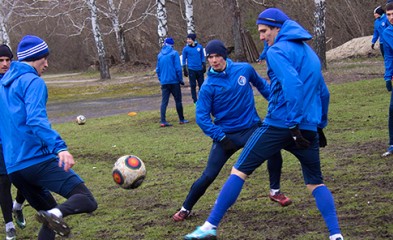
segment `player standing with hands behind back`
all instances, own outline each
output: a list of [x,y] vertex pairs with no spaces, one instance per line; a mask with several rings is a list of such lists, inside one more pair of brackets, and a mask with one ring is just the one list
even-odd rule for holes
[[[97,203],[92,194],[78,175],[71,169],[75,163],[73,156],[69,153],[66,143],[56,131],[52,129],[47,116],[46,105],[48,97],[48,91],[45,83],[41,76],[48,66],[49,48],[45,41],[36,36],[26,35],[19,44],[17,50],[18,61],[12,62],[9,70],[2,79],[0,87],[0,114],[1,138],[3,143],[4,157],[7,170],[12,183],[21,191],[32,207],[37,210],[36,219],[43,224],[38,235],[38,240],[54,240],[56,233],[62,236],[70,235],[70,229],[63,219],[69,215],[92,212],[97,209]],[[50,191],[57,193],[67,199],[64,203],[58,204]]]

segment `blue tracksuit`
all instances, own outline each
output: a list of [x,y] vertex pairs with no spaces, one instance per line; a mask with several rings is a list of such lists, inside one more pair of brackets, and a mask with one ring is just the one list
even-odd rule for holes
[[[383,36],[385,40],[385,48],[384,46],[385,52],[384,60],[385,70],[384,78],[385,82],[392,81],[393,77],[393,25],[391,25],[383,31]],[[389,109],[389,117],[388,121],[389,133],[389,145],[393,145],[393,93],[392,91]]]
[[166,45],[164,45],[158,55],[156,70],[157,75],[161,85],[168,84],[178,84],[183,81],[182,73],[182,69],[180,63],[180,58],[178,52],[173,49],[173,47]]
[[202,70],[202,66],[205,61],[205,57],[202,45],[196,42],[195,41],[195,46],[186,45],[183,49],[182,54],[182,64],[184,67],[186,64],[189,70],[200,71]]
[[385,14],[384,14],[380,17],[375,19],[374,24],[374,29],[372,41],[372,45],[373,43],[374,45],[379,38],[380,45],[384,43],[383,36],[383,32],[390,24]]

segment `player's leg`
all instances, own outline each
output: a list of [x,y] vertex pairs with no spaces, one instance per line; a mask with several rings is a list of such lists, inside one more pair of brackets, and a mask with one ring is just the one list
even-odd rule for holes
[[0,176],[0,204],[4,220],[6,233],[8,238],[12,239],[13,236],[14,238],[16,233],[14,223],[13,225],[12,212],[12,204],[11,186],[11,182],[7,174],[3,174],[1,175]]
[[174,98],[175,102],[176,110],[178,115],[179,121],[180,124],[187,123],[188,123],[188,121],[184,119],[184,115],[182,101],[182,96],[181,91],[180,84],[172,84],[171,87],[171,92]]
[[267,167],[269,175],[270,188],[269,197],[272,201],[278,202],[282,207],[287,206],[291,204],[292,203],[291,199],[286,196],[285,195],[285,194],[281,192],[280,187],[280,182],[282,165],[283,161],[282,157],[281,152],[278,152],[270,158],[268,159],[267,163]]
[[189,70],[189,78],[191,93],[194,104],[195,103],[197,102],[196,83],[197,85],[196,80],[196,71],[192,70]]
[[166,120],[166,111],[168,104],[171,91],[170,93],[170,91],[169,84],[163,84],[165,85],[161,85],[162,97],[161,105],[160,110],[160,121],[161,127],[163,127],[172,126]]
[[22,229],[26,227],[26,219],[24,218],[23,211],[23,204],[25,200],[25,198],[19,189],[17,189],[17,194],[15,199],[13,203],[13,207],[12,209],[14,218],[19,228],[20,227]]
[[341,234],[337,215],[333,196],[330,191],[323,183],[323,178],[320,165],[319,146],[318,136],[316,132],[310,131],[302,131],[302,135],[311,142],[311,146],[306,149],[296,149],[295,145],[287,149],[292,153],[298,158],[301,164],[304,180],[307,187],[315,198],[317,208],[320,211],[323,218],[330,234],[330,236],[334,236],[336,234]]

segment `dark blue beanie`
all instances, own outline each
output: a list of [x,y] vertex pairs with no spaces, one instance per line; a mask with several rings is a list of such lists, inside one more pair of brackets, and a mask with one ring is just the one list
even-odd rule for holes
[[277,8],[268,8],[260,13],[256,22],[257,26],[259,24],[261,24],[269,26],[281,28],[283,24],[285,21],[290,19],[284,12]]
[[168,45],[173,46],[175,42],[174,42],[173,38],[168,37],[168,38],[165,39],[164,42],[167,46]]
[[18,61],[34,61],[40,59],[49,55],[49,50],[48,46],[45,41],[40,38],[36,36],[31,35],[27,35],[22,38],[22,39],[19,44],[17,49],[17,53]]
[[227,59],[227,51],[226,47],[225,47],[223,42],[219,40],[212,40],[210,41],[209,41],[205,49],[207,57],[208,56],[211,54],[217,54],[221,56],[225,59]]
[[196,34],[192,33],[191,33],[187,35],[187,38],[189,38],[193,40],[194,42],[196,39]]
[[7,57],[12,60],[13,56],[12,52],[8,46],[4,44],[3,44],[1,45],[0,46],[0,57]]

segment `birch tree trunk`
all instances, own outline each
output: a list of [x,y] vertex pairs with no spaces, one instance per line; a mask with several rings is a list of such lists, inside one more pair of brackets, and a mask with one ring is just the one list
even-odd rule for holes
[[184,0],[185,6],[185,11],[187,26],[187,32],[188,34],[193,33],[195,33],[195,24],[193,14],[193,0]]
[[130,58],[128,52],[126,48],[124,32],[120,23],[119,18],[119,14],[117,9],[114,4],[113,0],[108,0],[108,4],[110,13],[110,17],[113,27],[113,29],[115,33],[117,45],[120,57],[120,59],[121,63],[125,63],[130,61]]
[[160,46],[162,46],[165,38],[166,37],[168,32],[167,21],[167,13],[165,5],[165,0],[157,0],[157,13],[158,27],[159,45]]
[[95,41],[98,54],[99,62],[99,67],[100,75],[102,80],[111,79],[110,75],[108,63],[106,61],[106,53],[105,48],[102,37],[101,31],[98,23],[97,8],[96,1],[94,0],[87,0],[87,2],[91,15],[91,19],[93,36]]
[[315,4],[315,11],[314,15],[315,19],[314,31],[315,39],[314,44],[314,48],[316,52],[320,59],[322,66],[323,69],[327,69],[326,58],[326,40],[325,25],[325,21],[326,5],[325,0],[314,0]]

